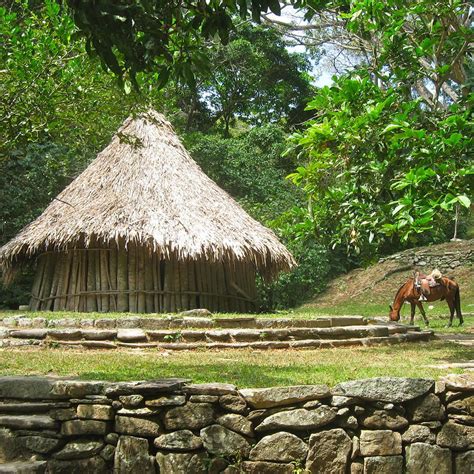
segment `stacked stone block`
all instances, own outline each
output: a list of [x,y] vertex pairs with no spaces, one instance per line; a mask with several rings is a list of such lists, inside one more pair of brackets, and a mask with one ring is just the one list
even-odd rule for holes
[[179,378],[159,381],[112,383],[68,380],[40,377],[0,377],[0,473],[171,473],[277,474],[304,473],[378,474],[414,473],[461,474],[473,472],[474,462],[474,378],[466,376],[449,376],[436,383],[426,379],[378,378],[341,383],[331,390],[325,385],[281,387],[239,390],[230,384],[193,384]]

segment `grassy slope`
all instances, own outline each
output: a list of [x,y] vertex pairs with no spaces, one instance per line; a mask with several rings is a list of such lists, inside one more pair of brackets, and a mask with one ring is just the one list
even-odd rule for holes
[[448,373],[463,372],[459,369],[436,369],[427,366],[451,362],[467,361],[474,358],[474,350],[448,343],[432,342],[367,348],[347,348],[312,350],[258,351],[250,350],[206,351],[179,352],[173,353],[150,351],[81,351],[74,349],[5,349],[0,351],[0,371],[1,375],[24,374],[36,374],[77,376],[84,379],[125,380],[150,379],[168,377],[188,377],[195,382],[222,382],[233,383],[241,387],[258,387],[282,385],[324,383],[332,385],[345,380],[369,377],[386,376],[438,377]]
[[[335,315],[340,314],[360,314],[366,316],[372,316],[387,317],[390,305],[398,289],[413,273],[410,269],[395,270],[405,266],[402,262],[386,261],[364,269],[356,269],[331,281],[326,291],[296,311],[304,313],[327,314]],[[460,286],[462,310],[465,316],[466,324],[464,331],[473,332],[474,318],[474,266],[465,261],[465,265],[446,272],[446,276],[454,278]],[[449,315],[449,311],[445,300],[423,305],[428,317],[432,322],[431,326],[437,330],[443,330]],[[430,252],[442,254],[452,249],[453,244],[448,243],[430,247]],[[410,306],[405,304],[402,313],[402,319],[408,320],[410,312]],[[422,324],[422,319],[417,310],[415,317],[415,324]],[[455,245],[474,247],[473,240]],[[419,268],[426,273],[431,272],[432,268],[424,268]]]

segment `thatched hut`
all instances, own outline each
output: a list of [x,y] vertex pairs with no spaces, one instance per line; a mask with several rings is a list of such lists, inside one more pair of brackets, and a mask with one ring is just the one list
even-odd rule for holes
[[36,310],[170,312],[201,307],[216,311],[251,311],[255,309],[256,288],[255,281],[257,272],[267,280],[295,265],[292,256],[271,231],[254,220],[224,191],[204,173],[187,152],[170,125],[160,113],[150,111],[127,119],[109,144],[97,157],[46,209],[40,216],[0,249],[0,262],[5,280],[11,279],[16,268],[27,262],[37,260],[36,274],[32,290],[31,309]]

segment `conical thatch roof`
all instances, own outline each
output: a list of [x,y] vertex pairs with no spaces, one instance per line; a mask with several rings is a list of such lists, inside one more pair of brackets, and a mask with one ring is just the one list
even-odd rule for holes
[[179,259],[235,260],[252,262],[264,277],[269,278],[281,271],[290,269],[294,264],[293,257],[272,232],[249,216],[232,197],[216,185],[199,167],[184,148],[169,122],[160,113],[149,111],[135,118],[129,117],[109,144],[97,157],[46,209],[38,218],[27,226],[13,239],[0,249],[0,264],[6,274],[21,261],[45,251],[64,249],[77,245],[89,246],[94,239],[106,243],[114,241],[128,243],[132,242],[161,250],[162,255],[174,255]]

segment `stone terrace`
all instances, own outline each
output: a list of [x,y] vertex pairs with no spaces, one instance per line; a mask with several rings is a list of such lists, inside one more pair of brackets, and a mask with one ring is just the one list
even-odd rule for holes
[[52,320],[17,316],[0,319],[0,347],[19,346],[69,346],[98,349],[135,348],[142,348],[170,350],[183,350],[203,348],[250,348],[255,349],[318,348],[349,346],[366,346],[383,343],[391,344],[412,341],[428,341],[433,333],[429,331],[421,331],[419,327],[386,322],[374,321],[370,324],[365,318],[357,316],[348,316],[305,319],[287,319],[281,318],[269,319],[249,317],[241,318],[220,318],[185,316],[163,318],[153,317],[139,317],[88,319],[79,319],[69,318]]

